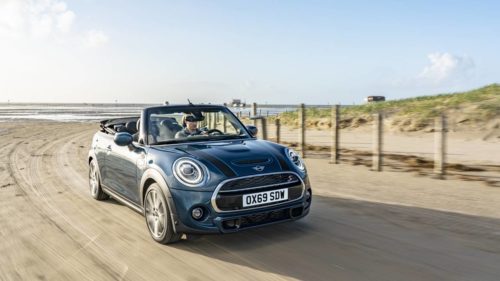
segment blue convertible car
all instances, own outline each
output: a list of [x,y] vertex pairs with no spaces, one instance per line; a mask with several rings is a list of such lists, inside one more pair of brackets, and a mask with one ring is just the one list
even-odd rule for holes
[[305,166],[301,158],[291,149],[275,143],[254,138],[256,127],[245,126],[230,110],[223,106],[190,104],[181,106],[162,106],[145,108],[138,117],[103,120],[99,131],[94,135],[88,157],[90,194],[97,200],[105,200],[110,196],[144,215],[147,227],[153,239],[164,244],[176,242],[185,234],[229,233],[280,222],[299,219],[308,214],[311,204],[312,194]]

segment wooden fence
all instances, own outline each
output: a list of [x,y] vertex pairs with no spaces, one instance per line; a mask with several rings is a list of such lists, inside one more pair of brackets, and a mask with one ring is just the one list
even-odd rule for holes
[[[241,118],[249,118],[254,126],[258,126],[260,138],[267,140],[269,137],[267,120],[271,115],[274,119],[274,136],[272,140],[280,144],[283,140],[282,136],[283,132],[281,123],[278,112],[270,115],[268,110],[264,116],[257,104],[253,103],[250,111],[246,113],[236,112],[236,115]],[[434,167],[433,171],[437,178],[444,178],[446,174],[446,143],[447,121],[445,116],[442,115],[435,119],[434,136],[435,141],[434,156]],[[384,162],[384,115],[382,111],[373,115],[373,131],[371,159],[372,163],[371,170],[379,172],[383,170]],[[342,119],[340,105],[334,105],[329,107],[331,108],[331,140],[329,154],[330,164],[339,164],[341,155],[341,147],[340,138],[341,132],[340,127],[340,123]],[[306,123],[307,125],[306,107],[305,103],[296,106],[298,121],[297,119],[298,130],[296,138],[297,139],[296,148],[303,158],[310,157],[307,153],[308,149]]]

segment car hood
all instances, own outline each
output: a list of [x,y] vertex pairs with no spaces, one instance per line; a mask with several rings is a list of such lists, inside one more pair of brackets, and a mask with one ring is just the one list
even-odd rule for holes
[[284,151],[285,147],[271,142],[260,140],[237,140],[235,141],[221,141],[187,144],[180,144],[155,147],[156,149],[171,152],[175,152],[193,157],[201,161],[206,165],[216,168],[227,177],[235,177],[259,174],[270,173],[290,170],[290,163],[286,157]]

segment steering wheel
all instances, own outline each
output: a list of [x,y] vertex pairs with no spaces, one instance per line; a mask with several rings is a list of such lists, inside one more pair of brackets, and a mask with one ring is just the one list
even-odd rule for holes
[[221,131],[217,129],[211,129],[207,131],[207,135],[223,135],[225,134]]

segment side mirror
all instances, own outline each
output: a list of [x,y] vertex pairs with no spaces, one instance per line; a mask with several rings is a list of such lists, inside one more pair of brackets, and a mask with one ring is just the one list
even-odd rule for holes
[[255,137],[257,135],[258,131],[257,127],[252,125],[247,125],[246,127],[249,132],[250,132],[253,137]]
[[127,146],[133,143],[133,137],[130,133],[124,132],[118,132],[120,133],[116,133],[114,137],[114,142],[119,146]]

